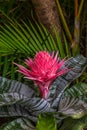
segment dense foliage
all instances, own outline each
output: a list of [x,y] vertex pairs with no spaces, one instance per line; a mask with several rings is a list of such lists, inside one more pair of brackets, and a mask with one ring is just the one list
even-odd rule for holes
[[[35,18],[36,18],[33,12],[33,7],[31,1],[26,0],[24,1],[14,0],[10,0],[6,1],[2,0],[0,3],[0,62],[0,125],[0,129],[3,130],[36,130],[36,129],[40,130],[44,130],[45,127],[48,130],[81,130],[87,126],[87,74],[86,70],[87,64],[87,31],[86,33],[87,27],[87,12],[86,7],[87,1],[84,1],[83,10],[80,18],[84,18],[80,22],[81,27],[80,32],[80,39],[78,49],[78,55],[74,55],[71,47],[71,43],[68,38],[66,33],[66,29],[63,28],[64,32],[63,33],[63,44],[59,36],[58,30],[54,29],[56,40],[52,37],[50,32],[40,23],[36,22]],[[52,81],[48,93],[48,97],[45,99],[40,96],[34,84],[29,80],[24,79],[22,74],[17,73],[16,71],[18,68],[12,63],[15,62],[24,66],[23,62],[25,58],[34,58],[35,54],[40,51],[44,51],[44,50],[49,52],[50,56],[54,52],[59,52],[60,60],[66,57],[66,61],[63,66],[70,70],[68,73],[67,73],[58,77],[58,75],[55,80]],[[74,5],[73,0],[69,1],[67,0],[63,1],[61,0],[60,3],[64,16],[67,20],[68,26],[73,38],[74,28],[74,14],[73,16],[74,9]],[[78,2],[80,4],[83,0]],[[43,59],[39,59],[40,62]],[[75,9],[77,8],[75,5]]]

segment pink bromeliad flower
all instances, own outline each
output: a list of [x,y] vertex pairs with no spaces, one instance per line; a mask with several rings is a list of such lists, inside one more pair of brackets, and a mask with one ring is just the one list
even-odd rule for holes
[[[45,100],[47,96],[47,94],[48,94],[51,83],[59,76],[60,76],[66,73],[69,70],[65,67],[63,67],[64,65],[65,61],[64,59],[60,61],[59,57],[58,59],[58,54],[57,52],[55,56],[53,51],[52,55],[51,56],[48,52],[44,51],[39,51],[41,52],[38,52],[34,58],[35,59],[29,59],[31,58],[25,59],[25,64],[30,68],[28,69],[23,66],[15,63],[13,64],[16,64],[19,68],[19,70],[18,71],[26,76],[24,77],[32,80],[34,80],[35,85],[39,86],[39,88],[41,95]],[[63,68],[61,69],[62,66]]]

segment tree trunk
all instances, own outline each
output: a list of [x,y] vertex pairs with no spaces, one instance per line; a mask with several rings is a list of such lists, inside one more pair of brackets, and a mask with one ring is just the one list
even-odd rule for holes
[[46,26],[44,27],[48,27],[46,28],[50,31],[54,38],[55,38],[55,34],[54,33],[53,28],[56,27],[59,33],[59,35],[62,39],[61,33],[62,29],[61,31],[61,27],[58,14],[57,8],[55,0],[32,0],[33,8],[34,6],[35,13],[39,21],[44,25]]

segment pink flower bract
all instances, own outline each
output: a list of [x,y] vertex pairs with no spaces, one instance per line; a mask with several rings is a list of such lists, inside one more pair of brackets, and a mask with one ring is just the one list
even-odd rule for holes
[[29,68],[25,68],[24,66],[14,63],[19,67],[19,70],[18,71],[23,74],[24,74],[25,78],[27,78],[33,80],[34,80],[35,85],[39,86],[39,88],[41,95],[45,100],[49,91],[49,88],[51,84],[57,77],[63,75],[61,74],[65,74],[68,70],[65,66],[64,68],[64,63],[65,63],[64,59],[60,61],[59,57],[58,59],[58,54],[57,52],[54,56],[54,51],[51,56],[48,52],[44,51],[41,51],[39,52],[35,55],[34,59],[28,58],[29,59],[25,59],[25,63],[28,67]]

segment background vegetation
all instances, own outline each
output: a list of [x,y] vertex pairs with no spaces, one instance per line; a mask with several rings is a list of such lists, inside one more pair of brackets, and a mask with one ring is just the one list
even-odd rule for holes
[[[55,32],[55,36],[54,40],[49,32],[49,27],[47,31],[42,24],[37,24],[39,23],[35,21],[38,21],[35,10],[34,11],[34,6],[31,0],[0,0],[0,75],[4,77],[6,77],[10,79],[15,79],[19,81],[25,82],[23,79],[21,74],[16,73],[16,69],[18,69],[11,63],[14,61],[21,63],[22,60],[29,56],[32,57],[34,56],[35,52],[40,50],[44,50],[44,49],[48,51],[59,50],[59,54],[62,58],[66,57],[70,57],[74,55],[74,52],[75,46],[73,50],[72,48],[72,44],[68,36],[64,27],[63,22],[61,18],[61,15],[58,10],[61,25],[63,32],[63,40],[58,36],[59,34],[56,30]],[[80,33],[78,46],[78,50],[79,51],[75,52],[77,54],[81,54],[87,57],[87,1],[85,0],[84,1],[84,2],[79,21],[80,27]],[[75,4],[73,0],[59,0],[60,5],[67,24],[69,28],[72,37],[74,40],[75,26],[74,24],[75,20],[75,11],[78,7]],[[87,71],[85,71],[81,77],[77,80],[74,82],[82,81],[80,82],[84,81],[86,84],[87,82]],[[78,0],[78,6],[79,6],[82,0]],[[27,43],[26,47],[25,43]]]

